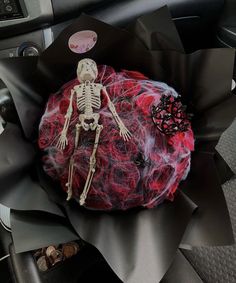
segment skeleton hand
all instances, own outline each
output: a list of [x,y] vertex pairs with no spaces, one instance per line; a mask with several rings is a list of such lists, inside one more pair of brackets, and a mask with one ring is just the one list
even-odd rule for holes
[[68,140],[66,136],[66,132],[62,131],[59,139],[58,140],[58,141],[56,145],[56,147],[60,150],[64,150],[65,148],[68,144]]
[[119,126],[120,131],[119,133],[122,138],[126,141],[129,141],[127,140],[131,139],[132,135],[128,129],[127,129],[123,123],[120,123]]

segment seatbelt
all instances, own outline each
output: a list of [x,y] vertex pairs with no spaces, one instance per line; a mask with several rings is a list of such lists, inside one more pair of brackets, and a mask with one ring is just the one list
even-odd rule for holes
[[236,83],[234,79],[233,78],[232,83],[231,90],[234,90],[236,86]]
[[0,136],[4,130],[3,123],[4,125],[4,121],[2,117],[0,115]]
[[2,205],[1,203],[0,205],[0,223],[6,231],[11,232],[10,213],[10,208],[7,207]]

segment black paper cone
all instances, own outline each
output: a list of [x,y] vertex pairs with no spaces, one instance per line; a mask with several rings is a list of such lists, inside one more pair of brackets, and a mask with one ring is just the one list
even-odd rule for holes
[[[234,60],[234,49],[216,49],[200,50],[192,54],[184,54],[179,38],[165,8],[154,13],[142,17],[133,24],[128,31],[118,29],[87,16],[83,15],[74,23],[62,32],[52,45],[38,58],[15,58],[0,61],[1,78],[8,88],[13,98],[21,123],[20,128],[15,128],[15,133],[11,131],[11,125],[0,138],[0,175],[1,185],[0,202],[16,209],[12,215],[14,245],[17,251],[24,251],[46,245],[54,238],[55,242],[64,241],[57,234],[59,230],[49,227],[54,220],[44,220],[36,210],[61,220],[67,217],[80,238],[96,246],[122,281],[153,283],[161,280],[170,266],[181,243],[192,245],[220,245],[232,243],[232,232],[228,213],[214,161],[214,149],[210,144],[217,141],[221,134],[233,120],[236,97],[229,97]],[[45,176],[35,156],[38,125],[50,92],[56,92],[66,82],[75,77],[77,62],[84,57],[93,58],[98,64],[108,64],[118,69],[122,68],[139,71],[153,79],[163,81],[175,88],[182,95],[183,101],[194,115],[193,122],[193,129],[196,134],[196,151],[193,155],[191,170],[187,180],[181,184],[183,192],[177,194],[174,202],[166,202],[152,210],[137,209],[125,212],[109,213],[93,212],[80,208],[78,204],[72,201],[67,203],[59,187]],[[83,29],[96,31],[99,40],[92,50],[83,55],[72,53],[66,44],[71,35]],[[21,162],[21,152],[15,152],[15,160],[6,171],[4,161],[8,158],[11,143],[14,148],[13,136],[16,136],[16,144],[20,143],[25,152]],[[33,222],[35,229],[26,229],[29,239],[35,237],[36,230],[39,236],[22,247],[22,235],[19,231],[22,224],[30,228]],[[31,188],[39,196],[36,208],[29,204],[34,197],[31,192],[26,196]],[[63,235],[66,242],[74,234],[67,231]],[[28,178],[28,183],[22,188],[20,183]],[[25,197],[21,206],[16,202]],[[48,237],[41,237],[41,233],[47,233]],[[163,25],[155,25],[155,19]],[[58,213],[59,206],[65,208]],[[70,232],[70,225],[63,222],[67,226]],[[39,228],[36,220],[39,216]],[[11,202],[11,194],[15,195]],[[141,27],[143,32],[139,33]],[[18,166],[22,162],[23,166]]]

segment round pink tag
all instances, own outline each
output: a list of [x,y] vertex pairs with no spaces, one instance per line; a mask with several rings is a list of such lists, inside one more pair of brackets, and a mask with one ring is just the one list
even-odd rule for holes
[[95,45],[97,41],[97,35],[94,31],[88,30],[83,30],[72,35],[69,39],[68,44],[71,51],[80,54],[85,53],[91,50]]

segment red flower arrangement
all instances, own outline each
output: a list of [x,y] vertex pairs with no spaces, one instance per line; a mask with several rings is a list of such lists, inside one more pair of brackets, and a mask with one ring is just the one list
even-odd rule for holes
[[[124,70],[118,73],[110,66],[99,66],[99,71],[97,81],[105,86],[123,122],[132,134],[132,139],[125,143],[121,137],[107,105],[107,101],[102,93],[102,104],[99,123],[103,125],[98,148],[96,170],[86,202],[86,208],[105,210],[120,209],[125,210],[132,207],[141,206],[151,208],[156,206],[165,199],[172,199],[180,181],[187,175],[190,166],[190,155],[194,147],[194,140],[189,119],[177,97],[177,93],[170,87],[163,83],[152,81],[139,72]],[[63,86],[60,92],[51,95],[41,121],[39,135],[39,146],[44,154],[43,159],[44,169],[51,177],[60,181],[62,188],[66,191],[66,186],[68,174],[69,159],[74,150],[75,127],[79,113],[76,107],[76,101],[73,102],[73,113],[67,136],[68,144],[64,151],[59,151],[55,148],[58,136],[63,126],[72,88],[79,83],[76,78]],[[73,183],[73,195],[76,200],[83,190],[89,167],[89,160],[92,150],[95,136],[94,132],[85,132],[81,131],[79,145],[74,154],[75,168]],[[169,131],[177,126],[174,131]]]

